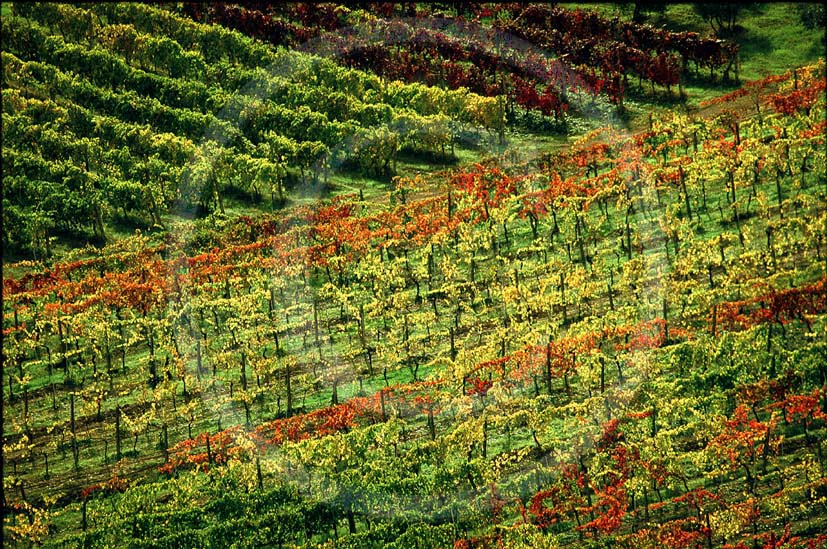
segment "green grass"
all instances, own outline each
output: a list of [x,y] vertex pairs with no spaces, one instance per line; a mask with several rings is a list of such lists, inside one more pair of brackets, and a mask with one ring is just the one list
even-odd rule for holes
[[[801,22],[796,5],[791,3],[767,3],[760,9],[753,11],[745,11],[736,22],[743,27],[743,31],[733,39],[740,45],[741,78],[748,80],[757,79],[772,74],[782,73],[791,68],[811,63],[824,54],[823,29],[806,29]],[[711,27],[696,14],[690,4],[676,4],[668,7],[665,14],[651,19],[655,25],[663,24],[675,30],[689,30],[711,35]]]
[[[756,9],[745,9],[736,22],[743,29],[731,39],[740,45],[740,61],[739,76],[742,81],[759,79],[769,75],[782,73],[794,67],[798,67],[812,63],[825,54],[825,46],[823,40],[826,32],[822,29],[807,29],[801,22],[796,3],[767,3]],[[688,31],[697,32],[704,36],[712,36],[712,27],[698,15],[690,3],[670,4],[662,14],[651,14],[646,22],[658,27],[664,27],[673,31]],[[706,71],[697,78],[690,77],[685,87],[688,107],[692,107],[701,102],[735,89],[739,86],[734,82],[720,82],[720,74],[715,81],[710,81]],[[563,7],[593,9],[608,17],[618,16],[625,20],[630,20],[632,13],[631,7],[622,7],[617,4],[588,3],[584,4],[564,4]],[[658,105],[661,101],[643,96],[641,102]]]

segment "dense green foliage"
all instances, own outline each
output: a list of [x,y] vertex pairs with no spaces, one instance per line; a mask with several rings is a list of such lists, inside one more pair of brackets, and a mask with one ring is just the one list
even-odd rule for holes
[[136,215],[159,227],[170,209],[224,210],[223,195],[236,191],[256,202],[268,199],[273,207],[285,201],[285,187],[328,178],[331,168],[354,166],[368,175],[390,174],[396,154],[403,149],[445,154],[453,132],[469,125],[496,127],[496,100],[478,97],[463,90],[448,92],[436,88],[390,84],[373,75],[342,68],[330,61],[294,52],[275,52],[221,26],[197,24],[157,8],[136,4],[101,4],[76,8],[65,4],[14,4],[12,17],[3,18],[4,52],[4,156],[16,159],[4,172],[5,185],[15,189],[6,196],[4,220],[24,230],[4,234],[6,251],[30,253],[35,260],[52,254],[50,242],[57,234],[105,241],[106,219]]

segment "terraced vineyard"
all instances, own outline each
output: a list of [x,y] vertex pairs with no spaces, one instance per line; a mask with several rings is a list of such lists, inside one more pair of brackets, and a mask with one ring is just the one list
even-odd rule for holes
[[[718,82],[737,65],[737,44],[629,23],[620,29],[601,16],[565,8],[474,5],[453,17],[493,32],[518,32],[552,52],[529,72],[504,51],[465,50],[441,27],[419,32],[410,17],[438,16],[435,6],[342,5],[265,7],[15,3],[3,18],[3,291],[4,539],[13,546],[80,547],[809,547],[827,547],[827,479],[824,441],[827,418],[827,187],[824,59],[736,87],[701,104],[699,110],[652,108],[638,132],[596,122],[596,115],[621,119],[638,100],[656,102],[655,84],[680,103],[685,80]],[[408,37],[389,46],[368,45],[344,29],[359,27]],[[313,39],[339,52],[328,59],[311,53]],[[652,93],[633,89],[626,76],[649,79]],[[584,55],[588,27],[600,49]],[[609,51],[618,64],[598,67]]]

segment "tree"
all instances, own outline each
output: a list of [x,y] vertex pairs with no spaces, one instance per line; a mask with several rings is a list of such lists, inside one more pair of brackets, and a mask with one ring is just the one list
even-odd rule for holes
[[[802,3],[797,5],[797,9],[799,13],[801,23],[808,29],[824,29],[827,24],[827,11],[823,4],[815,3]],[[825,40],[824,34],[822,37],[822,44]]]
[[693,9],[700,16],[710,25],[717,36],[721,37],[734,35],[739,29],[736,23],[739,16],[745,10],[753,12],[758,12],[764,8],[764,4],[758,3],[751,4],[743,3],[693,3]]
[[668,4],[667,2],[655,0],[653,1],[635,0],[632,2],[622,2],[622,9],[628,12],[629,8],[633,11],[632,20],[635,23],[642,23],[652,14],[664,14],[667,8]]

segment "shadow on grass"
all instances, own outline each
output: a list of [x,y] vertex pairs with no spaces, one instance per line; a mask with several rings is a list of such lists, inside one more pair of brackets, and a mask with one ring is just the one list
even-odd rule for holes
[[455,165],[458,161],[457,157],[446,152],[445,154],[432,152],[412,151],[407,149],[403,149],[399,153],[396,161],[413,164],[430,164],[440,166],[448,166]]
[[[271,203],[271,199],[259,193],[250,192],[236,187],[228,187],[224,192],[223,197],[225,201],[234,201],[243,205],[265,210],[269,208]],[[275,196],[274,204],[277,198]]]
[[627,99],[634,101],[642,105],[648,105],[667,106],[672,107],[678,105],[682,105],[686,103],[686,97],[679,94],[677,85],[669,90],[658,88],[652,93],[651,87],[647,88],[644,86],[642,89],[636,85],[629,87],[626,94]]
[[808,52],[808,56],[815,58],[821,56],[827,56],[827,30],[822,35],[821,42],[812,44],[811,48]]
[[2,258],[4,265],[8,264],[17,263],[23,261],[29,261],[36,260],[36,258],[32,252],[14,249],[4,246],[2,252]]
[[742,32],[736,39],[740,47],[740,53],[743,62],[749,59],[748,58],[756,55],[765,54],[773,51],[773,43],[767,36],[754,32]]
[[111,218],[108,224],[115,232],[124,233],[133,233],[137,228],[143,231],[151,229],[151,224],[148,220],[144,219],[139,216],[132,214],[122,215],[124,214],[117,214]]

